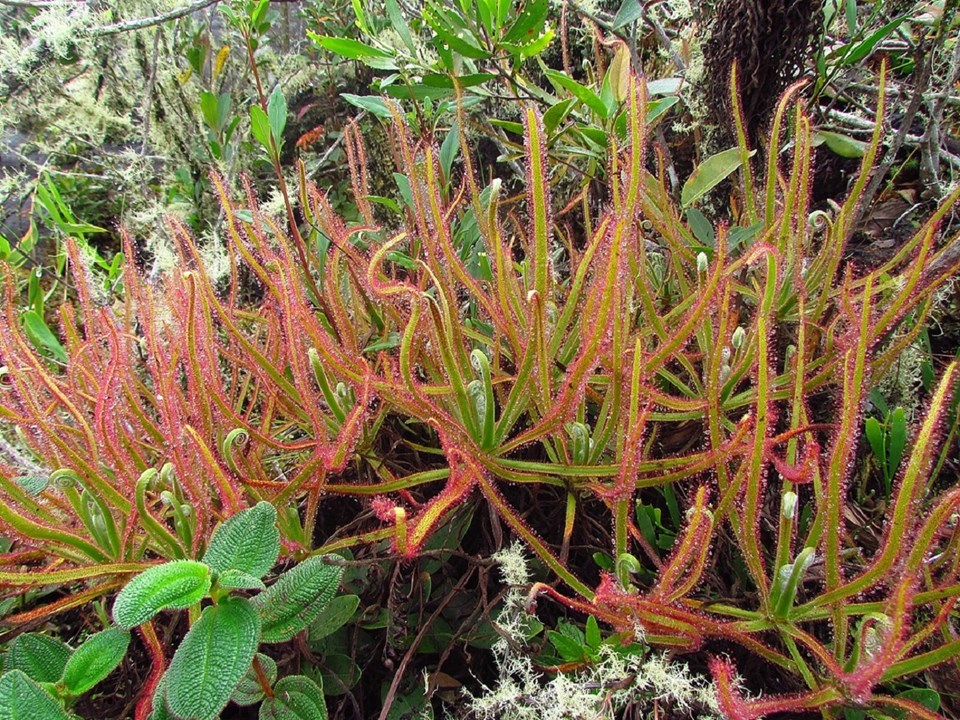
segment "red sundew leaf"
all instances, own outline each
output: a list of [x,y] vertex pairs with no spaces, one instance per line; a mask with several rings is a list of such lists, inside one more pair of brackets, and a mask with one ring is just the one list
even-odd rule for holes
[[693,505],[688,512],[688,525],[670,560],[661,573],[656,587],[650,595],[668,603],[675,602],[689,593],[698,583],[708,556],[714,527],[713,515],[707,508],[707,488],[702,486],[698,489]]

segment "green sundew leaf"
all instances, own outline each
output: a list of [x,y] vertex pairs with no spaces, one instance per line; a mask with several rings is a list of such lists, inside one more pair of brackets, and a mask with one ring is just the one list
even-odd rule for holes
[[312,556],[278,577],[275,583],[251,601],[262,619],[262,641],[268,643],[285,642],[312,623],[332,600],[337,590],[343,570],[338,566],[327,564],[324,556]]
[[549,9],[548,0],[528,0],[514,22],[502,37],[502,43],[524,44],[533,40],[542,33]]
[[[256,672],[251,665],[232,694],[230,700],[240,706],[249,706],[261,701],[265,694]],[[278,672],[276,662],[270,657],[262,653],[257,653],[256,657],[271,687],[276,681]]]
[[265,700],[260,709],[259,720],[327,720],[328,715],[323,691],[318,684],[306,676],[296,675],[282,678],[274,687],[274,697]]
[[309,641],[313,642],[331,634],[348,622],[353,617],[361,599],[356,595],[342,595],[332,599],[323,613],[309,628]]
[[277,511],[269,502],[261,501],[251,508],[239,512],[220,525],[213,534],[208,548],[202,560],[214,570],[221,573],[231,569],[259,578],[263,576],[276,564],[280,549],[280,537],[276,525]]
[[13,670],[0,677],[0,717],[4,720],[70,720],[70,716],[57,700],[23,672],[19,670]]
[[[701,198],[741,166],[740,148],[731,148],[720,152],[704,160],[693,172],[682,188],[681,195],[681,202],[684,207],[688,207]],[[750,152],[751,157],[755,154],[756,150]]]
[[869,146],[868,142],[861,141],[844,134],[828,131],[817,131],[814,136],[814,140],[815,144],[824,143],[833,152],[837,155],[846,158],[862,158]]
[[459,138],[459,128],[458,124],[455,120],[441,145],[439,156],[439,160],[444,177],[449,180],[451,173],[453,163],[460,149]]
[[687,221],[696,238],[705,246],[714,248],[716,240],[714,230],[712,225],[701,211],[691,208],[686,211]]
[[271,131],[277,148],[282,145],[283,134],[287,121],[287,103],[280,85],[277,85],[272,92],[268,100],[268,119]]
[[391,112],[387,103],[383,98],[376,96],[360,96],[348,93],[341,93],[341,97],[349,103],[367,111],[379,118],[388,119],[392,117]]
[[201,720],[214,720],[223,708],[251,665],[260,639],[260,619],[251,602],[245,598],[228,597],[216,605],[205,608],[200,618],[187,633],[174,655],[167,673],[166,701],[169,711],[177,717]]
[[416,55],[417,49],[408,25],[402,13],[396,0],[385,0],[385,8],[389,19],[394,29],[398,34],[406,47],[412,54]]
[[897,407],[888,417],[887,465],[891,476],[895,474],[900,464],[904,451],[907,439],[907,426],[905,412],[902,407]]
[[251,131],[255,139],[265,148],[269,151],[271,151],[270,139],[271,135],[270,125],[268,116],[259,105],[252,105],[250,109],[251,123]]
[[66,664],[63,674],[63,682],[66,689],[70,694],[75,696],[84,694],[112,673],[121,662],[126,654],[131,638],[129,630],[117,627],[110,627],[90,637],[77,648]]
[[220,588],[227,589],[250,589],[265,590],[266,586],[260,578],[240,570],[230,569],[219,574],[217,578],[217,584]]
[[545,70],[545,74],[552,84],[556,87],[565,89],[602,118],[608,117],[609,113],[606,105],[594,91],[586,87],[564,73],[552,70]]
[[65,364],[69,361],[66,352],[59,340],[50,329],[41,315],[34,310],[28,310],[21,315],[25,332],[36,347],[46,349],[60,362]]
[[58,682],[62,676],[65,667],[73,651],[69,646],[57,639],[37,633],[28,633],[16,637],[9,645],[4,664],[4,671],[20,670],[36,682]]
[[360,60],[367,58],[392,58],[392,54],[353,39],[318,35],[308,30],[307,35],[317,44],[323,48],[349,59]]
[[884,446],[885,444],[885,432],[879,421],[873,417],[868,417],[865,423],[865,433],[874,456],[886,474],[886,454]]
[[643,9],[639,0],[623,0],[613,21],[612,25],[612,29],[616,30],[634,22],[642,17]]
[[119,593],[113,606],[113,619],[121,627],[129,629],[146,622],[163,609],[184,609],[200,601],[211,588],[211,568],[204,563],[191,560],[176,560],[153,567],[134,577]]

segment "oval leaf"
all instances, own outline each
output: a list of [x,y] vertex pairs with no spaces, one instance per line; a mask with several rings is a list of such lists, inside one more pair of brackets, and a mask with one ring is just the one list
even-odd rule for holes
[[336,597],[332,599],[321,616],[310,626],[309,635],[310,642],[314,642],[335,632],[352,618],[359,604],[360,598],[356,595],[351,594]]
[[[249,706],[261,701],[265,694],[256,672],[251,665],[229,699],[239,706]],[[278,671],[276,662],[270,657],[262,653],[257,653],[256,657],[271,687],[276,681]]]
[[[741,166],[740,148],[730,148],[708,158],[699,165],[684,185],[681,194],[682,206],[687,207],[702,197]],[[753,150],[750,154],[752,156],[757,151]]]
[[191,560],[176,560],[151,568],[133,578],[118,594],[113,610],[114,621],[121,627],[129,629],[145,622],[164,609],[182,609],[199,602],[211,588],[211,570],[206,564]]
[[259,613],[263,626],[262,642],[270,643],[285,642],[313,622],[334,597],[342,574],[342,568],[325,563],[324,556],[313,556],[281,575],[273,585],[251,600]]
[[4,663],[5,671],[20,670],[36,682],[55,682],[59,681],[72,652],[71,648],[60,640],[37,633],[29,633],[18,636],[10,643]]
[[166,707],[176,717],[200,720],[215,720],[251,665],[259,641],[260,622],[256,612],[249,601],[243,598],[226,598],[217,605],[207,607],[185,637],[174,655],[167,673]]
[[260,720],[327,720],[328,714],[322,689],[311,679],[301,675],[284,677],[274,686],[274,697],[266,700],[261,707],[259,715]]
[[203,561],[215,571],[222,573],[228,570],[234,570],[259,578],[266,574],[276,562],[280,551],[279,533],[276,527],[276,510],[270,503],[261,501],[256,506],[240,512],[227,520],[217,528],[212,537]]
[[63,673],[64,686],[71,695],[80,695],[88,691],[109,675],[120,663],[126,654],[131,638],[129,631],[118,627],[111,627],[88,638],[73,654],[67,663]]
[[[20,670],[13,670],[0,677],[0,718],[7,720],[70,720],[70,717],[58,701]],[[326,718],[325,711],[322,718]]]

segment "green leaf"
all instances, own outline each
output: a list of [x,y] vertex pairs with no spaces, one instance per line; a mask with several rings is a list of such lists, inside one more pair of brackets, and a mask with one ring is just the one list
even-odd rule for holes
[[349,103],[355,106],[365,110],[378,117],[386,119],[392,118],[392,114],[387,103],[383,98],[376,96],[360,96],[348,93],[341,93],[341,97]]
[[[731,148],[720,152],[704,160],[694,171],[683,187],[681,193],[681,202],[684,207],[688,207],[706,194],[741,166],[740,148]],[[750,152],[750,156],[755,154],[756,150]]]
[[840,64],[847,67],[854,65],[872,53],[874,49],[880,42],[891,34],[906,20],[908,16],[901,16],[888,23],[858,43],[850,43],[842,47],[835,53],[831,53],[831,59],[840,53]]
[[910,701],[917,703],[933,713],[939,712],[941,705],[941,698],[938,692],[929,688],[912,688],[902,692],[897,695],[898,698]]
[[215,720],[251,665],[260,638],[260,621],[256,611],[248,599],[229,596],[217,605],[206,607],[200,618],[187,633],[174,655],[167,673],[166,703],[171,713],[177,717],[201,720]]
[[397,0],[385,0],[385,8],[391,24],[400,37],[410,53],[416,55],[417,49],[408,25],[400,10]]
[[236,570],[258,578],[264,576],[276,563],[280,549],[280,537],[276,525],[277,512],[269,502],[261,501],[255,506],[237,513],[219,526],[213,534],[208,548],[202,560],[214,570],[220,573],[230,570]]
[[312,556],[281,575],[273,585],[252,600],[262,620],[262,641],[268,643],[285,642],[316,620],[320,613],[330,602],[336,593],[343,570],[339,567],[327,563],[324,558],[333,556]]
[[309,641],[313,642],[329,635],[336,631],[351,619],[355,613],[360,601],[359,597],[353,594],[338,596],[332,599],[325,609],[322,615],[309,627]]
[[544,73],[554,86],[565,89],[568,91],[602,118],[608,117],[608,110],[606,106],[599,96],[592,90],[586,87],[564,73],[547,69]]
[[[265,695],[263,689],[256,672],[251,664],[244,676],[232,694],[230,700],[240,706],[249,706],[261,701]],[[278,672],[276,662],[270,657],[262,653],[257,653],[255,657],[259,662],[262,670],[271,686],[276,682]]]
[[585,639],[587,647],[593,650],[600,648],[601,640],[600,630],[596,618],[591,614],[587,619],[585,627]]
[[218,586],[223,589],[250,589],[263,590],[267,587],[260,578],[245,572],[238,570],[231,569],[223,572],[218,575],[216,581]]
[[296,675],[282,678],[274,687],[274,697],[266,699],[260,709],[259,720],[327,720],[328,715],[323,692],[318,684],[306,676]]
[[70,720],[70,717],[58,701],[23,672],[19,670],[13,670],[0,677],[0,717],[4,720]]
[[691,208],[686,211],[686,215],[688,223],[695,236],[703,245],[711,248],[715,246],[715,233],[712,225],[701,211]]
[[465,39],[460,33],[466,35],[470,33],[457,18],[449,13],[445,13],[438,7],[424,8],[423,17],[434,31],[437,37],[453,51],[465,57],[472,59],[486,59],[491,55],[488,51]]
[[874,456],[886,474],[885,432],[879,421],[873,417],[868,417],[865,423],[865,433]]
[[897,407],[888,417],[887,465],[891,476],[895,475],[902,459],[907,439],[907,426],[905,412],[902,407]]
[[251,130],[254,137],[268,152],[272,152],[270,141],[271,133],[269,120],[267,115],[259,105],[254,105],[250,107],[251,125]]
[[133,578],[119,593],[113,607],[113,618],[120,627],[129,629],[145,622],[164,609],[184,609],[200,601],[211,588],[211,574],[209,565],[191,560],[175,560],[149,569]]
[[360,60],[367,58],[392,58],[391,54],[356,40],[347,38],[324,36],[308,31],[308,36],[316,43],[325,49],[349,59]]
[[14,481],[27,493],[34,496],[38,495],[46,489],[49,484],[49,476],[43,475],[22,475],[14,478]]
[[550,630],[547,634],[548,639],[557,651],[561,659],[565,662],[578,662],[584,659],[585,655],[585,649],[582,642],[556,631]]
[[59,340],[50,329],[41,315],[34,310],[28,310],[21,316],[25,331],[33,344],[39,348],[45,348],[60,362],[66,364],[68,360],[67,354]]
[[272,92],[268,100],[268,119],[270,128],[277,148],[281,148],[283,137],[283,132],[285,128],[287,120],[287,103],[279,83]]
[[110,627],[90,637],[77,648],[67,663],[63,673],[63,682],[66,689],[72,696],[81,695],[91,689],[110,674],[120,663],[126,654],[131,638],[130,631],[117,627]]
[[16,637],[9,645],[4,664],[4,671],[20,670],[36,682],[58,682],[62,676],[65,667],[73,651],[69,646],[57,639],[37,633],[28,633]]
[[231,96],[228,92],[217,95],[207,91],[201,92],[200,105],[204,119],[208,127],[216,133],[220,132],[226,123],[229,116],[231,105]]
[[460,149],[459,138],[459,127],[458,122],[454,121],[441,146],[439,156],[439,160],[444,177],[449,181],[453,163]]
[[549,8],[548,0],[528,0],[514,22],[502,38],[503,43],[523,44],[532,41],[542,33]]
[[554,103],[544,114],[542,119],[546,132],[552,134],[559,125],[567,116],[576,102],[576,98],[570,98]]
[[868,147],[868,143],[853,138],[844,134],[828,131],[817,131],[814,136],[815,145],[819,141],[824,143],[831,151],[840,156],[846,158],[862,158]]
[[612,25],[612,29],[616,30],[634,22],[642,17],[643,9],[639,0],[623,0],[613,21]]

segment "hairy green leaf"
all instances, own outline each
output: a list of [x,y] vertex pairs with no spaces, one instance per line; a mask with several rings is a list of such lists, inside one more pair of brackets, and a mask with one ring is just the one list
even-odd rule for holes
[[13,670],[0,677],[0,717],[4,720],[70,720],[70,717],[58,701],[23,672],[19,670]]
[[113,608],[113,618],[120,627],[129,629],[145,622],[164,609],[182,609],[199,602],[211,588],[211,574],[209,565],[191,560],[176,560],[151,568],[136,576],[119,592]]
[[323,692],[316,682],[302,675],[283,677],[274,688],[274,697],[266,700],[261,707],[259,715],[260,720],[326,720],[328,715]]
[[281,575],[273,585],[252,600],[260,615],[263,624],[262,641],[269,643],[285,642],[313,622],[334,597],[342,574],[342,568],[325,563],[325,556],[312,556]]
[[20,670],[37,682],[55,682],[59,681],[72,652],[71,648],[60,640],[37,633],[28,633],[16,637],[9,645],[4,664],[4,671]]
[[[239,706],[249,706],[261,701],[265,695],[264,691],[253,665],[247,671],[229,699]],[[276,662],[270,657],[262,653],[257,653],[254,661],[259,661],[261,669],[271,686],[276,682],[278,672]]]
[[213,535],[202,561],[219,573],[229,570],[235,570],[259,578],[266,574],[276,562],[280,549],[279,532],[276,527],[276,510],[270,503],[261,501],[254,507],[237,513],[219,526]]
[[64,686],[71,695],[80,695],[88,691],[109,675],[120,663],[126,654],[131,638],[129,630],[117,627],[110,627],[90,637],[78,647],[68,661],[63,673]]
[[217,606],[208,606],[187,634],[174,655],[168,670],[166,698],[169,711],[177,717],[201,720],[215,720],[250,667],[259,641],[260,631],[259,617],[248,599],[231,597],[222,600]]

